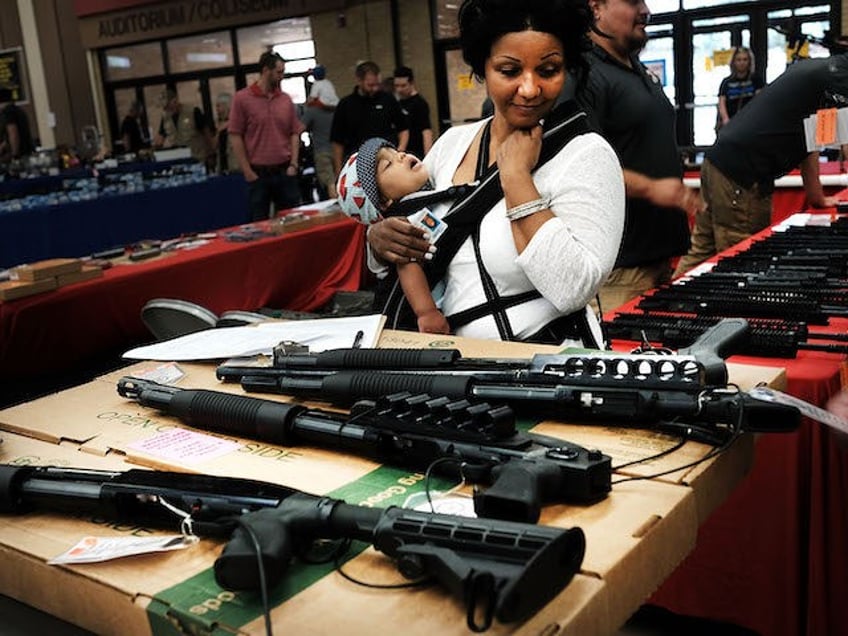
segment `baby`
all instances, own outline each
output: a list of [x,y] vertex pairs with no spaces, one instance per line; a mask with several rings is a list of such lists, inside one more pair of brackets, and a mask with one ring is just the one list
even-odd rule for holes
[[[395,146],[385,139],[371,138],[362,143],[358,151],[349,157],[343,166],[337,184],[340,206],[345,214],[366,225],[382,219],[382,213],[395,203],[429,188],[429,174],[424,164],[413,155],[398,151]],[[419,331],[428,333],[447,334],[451,331],[446,319],[435,303],[424,271],[418,263],[397,264],[398,277],[405,296],[416,316]],[[428,231],[432,243],[445,228],[444,223],[424,209],[410,216],[410,221],[418,224]]]

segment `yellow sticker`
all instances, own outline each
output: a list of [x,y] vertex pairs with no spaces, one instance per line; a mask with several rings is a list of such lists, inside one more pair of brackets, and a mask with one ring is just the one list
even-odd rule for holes
[[459,90],[467,90],[472,89],[474,85],[472,77],[470,75],[463,74],[458,77],[457,82],[457,86]]
[[725,66],[729,65],[735,49],[724,49],[722,50],[714,50],[712,58],[713,62],[716,67],[721,66]]

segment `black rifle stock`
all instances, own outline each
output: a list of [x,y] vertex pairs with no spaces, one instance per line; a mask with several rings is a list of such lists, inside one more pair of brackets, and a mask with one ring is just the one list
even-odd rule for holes
[[383,463],[424,471],[432,464],[436,472],[461,477],[474,484],[489,484],[487,488],[475,490],[474,503],[478,516],[529,522],[538,520],[542,506],[550,502],[591,503],[604,498],[611,488],[611,457],[555,438],[517,432],[510,409],[441,398],[433,399],[421,394],[394,393],[374,402],[363,401],[354,405],[350,415],[216,391],[183,389],[125,376],[118,383],[118,394],[174,416],[195,427],[288,446],[311,444],[365,455]]
[[534,614],[568,584],[582,563],[586,539],[581,528],[564,529],[513,522],[466,518],[397,508],[366,508],[260,481],[206,475],[137,470],[118,472],[73,468],[0,465],[0,513],[18,513],[29,509],[95,512],[119,520],[154,524],[159,527],[178,527],[180,520],[162,501],[191,515],[194,529],[199,536],[231,537],[214,565],[216,582],[230,590],[259,590],[257,554],[246,528],[250,529],[258,539],[266,575],[272,586],[283,577],[293,556],[300,555],[317,539],[348,538],[366,542],[395,560],[399,571],[407,578],[432,577],[465,603],[469,628],[479,632],[489,627],[493,617],[504,623],[524,620]]

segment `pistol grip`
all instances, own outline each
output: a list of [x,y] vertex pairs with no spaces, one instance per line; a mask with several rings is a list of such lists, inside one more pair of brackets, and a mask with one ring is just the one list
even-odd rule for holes
[[492,470],[493,478],[491,486],[484,491],[474,493],[475,509],[479,516],[490,518],[534,523],[538,521],[540,515],[542,502],[542,493],[547,490],[543,482],[549,479],[556,479],[560,470],[553,466],[527,462],[510,461]]
[[247,529],[252,531],[258,543],[261,554],[267,587],[272,587],[281,580],[292,558],[292,541],[288,525],[280,520],[277,509],[269,508],[242,515],[239,519],[239,525],[233,533],[232,537],[214,563],[215,579],[221,587],[230,590],[260,590],[260,580],[257,549]]

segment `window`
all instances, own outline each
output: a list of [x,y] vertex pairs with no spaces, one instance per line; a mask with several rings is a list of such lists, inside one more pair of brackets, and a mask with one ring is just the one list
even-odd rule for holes
[[462,0],[437,0],[435,8],[433,12],[435,24],[434,27],[434,38],[438,40],[459,38],[458,17],[458,10]]
[[683,0],[683,10],[694,10],[723,5],[739,5],[752,4],[749,2],[740,2],[740,0]]
[[652,14],[657,14],[675,12],[680,10],[680,0],[649,0],[648,6]]
[[109,81],[114,81],[160,75],[164,73],[160,42],[142,44],[108,49],[104,54],[105,64],[103,76]]
[[177,73],[224,67],[230,67],[234,65],[230,36],[229,32],[219,32],[192,36],[167,41],[168,54],[171,73]]
[[[242,65],[256,64],[262,54],[279,46],[288,43],[295,42],[312,41],[311,23],[307,17],[282,20],[268,24],[236,29],[236,35],[238,46],[239,60]],[[314,57],[314,45],[309,55],[295,57]],[[289,59],[284,54],[284,59]]]

